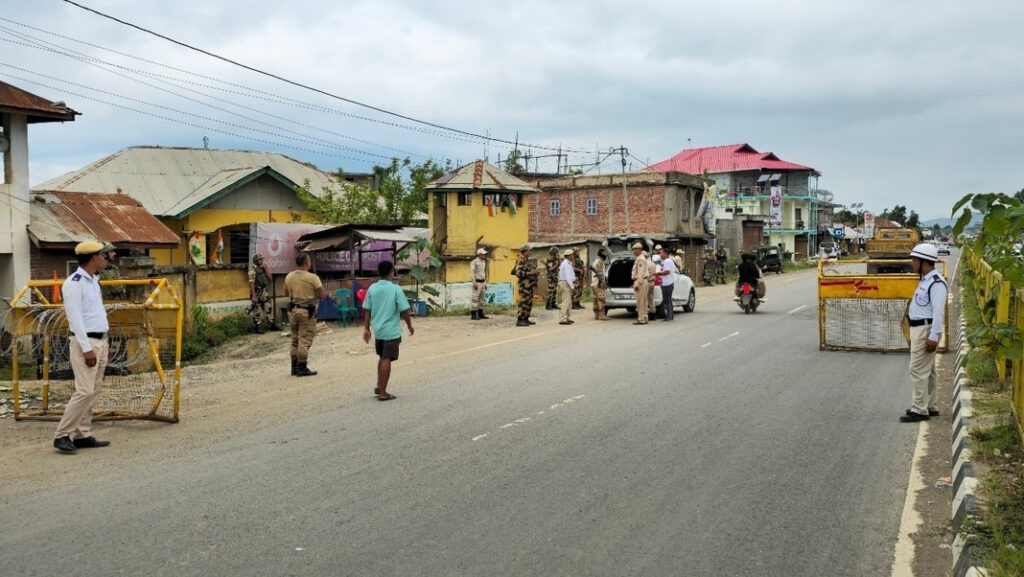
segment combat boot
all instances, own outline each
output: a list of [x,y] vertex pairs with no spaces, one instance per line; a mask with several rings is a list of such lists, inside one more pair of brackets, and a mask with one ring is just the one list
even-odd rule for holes
[[298,361],[295,357],[291,358],[291,375],[293,376],[297,376]]
[[298,361],[295,373],[294,372],[295,376],[303,377],[304,376],[312,376],[318,374],[317,371],[309,369],[306,361]]
[[602,308],[600,311],[599,309],[599,315],[598,320],[601,321],[606,321],[610,320],[606,313]]
[[594,312],[595,320],[600,320],[600,318],[601,314],[599,310],[595,308],[593,312]]
[[526,319],[522,317],[518,317],[517,321],[515,326],[519,327],[520,326],[530,326],[530,322]]
[[263,334],[264,330],[260,322],[258,321],[254,321],[254,333],[257,334]]
[[472,309],[471,312],[471,320],[479,320],[478,310],[476,309]]
[[553,301],[547,301],[546,306],[546,310],[558,310],[558,308],[555,302]]
[[478,309],[477,308],[478,318],[478,319],[485,320],[483,319],[488,319],[491,317],[489,317],[484,314],[484,310],[482,308]]

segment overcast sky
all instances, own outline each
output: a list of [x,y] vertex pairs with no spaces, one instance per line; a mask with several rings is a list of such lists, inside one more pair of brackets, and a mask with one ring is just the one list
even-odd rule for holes
[[[1021,154],[1024,126],[1024,1],[928,1],[720,0],[716,2],[678,0],[499,2],[439,0],[176,0],[76,0],[82,5],[246,65],[336,96],[466,133],[446,131],[385,114],[234,66],[57,0],[0,0],[0,79],[82,113],[74,123],[30,126],[31,182],[37,184],[133,145],[202,147],[206,136],[211,148],[277,151],[329,171],[363,172],[393,156],[467,163],[477,158],[504,159],[516,139],[535,155],[554,154],[541,146],[573,150],[569,164],[592,163],[617,146],[628,147],[631,170],[666,159],[685,148],[744,143],[822,172],[819,186],[832,191],[840,204],[861,202],[876,213],[900,203],[925,219],[949,216],[953,204],[968,192],[1013,192],[1024,188]],[[622,169],[616,156],[589,172],[613,172]],[[554,158],[543,158],[538,168],[553,171]]]

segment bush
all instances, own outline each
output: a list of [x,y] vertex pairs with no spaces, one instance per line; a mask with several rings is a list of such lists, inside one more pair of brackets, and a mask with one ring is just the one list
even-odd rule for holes
[[253,326],[249,316],[239,313],[224,317],[212,323],[207,323],[206,318],[202,317],[202,322],[197,322],[197,330],[192,333],[184,333],[182,340],[182,361],[195,360],[211,349],[224,343],[231,339],[251,332]]

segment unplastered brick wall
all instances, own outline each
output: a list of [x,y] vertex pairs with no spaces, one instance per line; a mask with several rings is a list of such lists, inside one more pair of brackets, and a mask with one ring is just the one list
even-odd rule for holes
[[[33,246],[30,255],[30,272],[32,280],[52,280],[55,270],[59,281],[64,279],[69,275],[69,268],[71,272],[77,269],[77,261],[72,249],[66,252],[56,251],[41,251]],[[67,264],[72,260],[74,264]],[[22,288],[18,286],[16,290]]]
[[[651,234],[656,235],[663,234],[665,227],[665,207],[666,187],[662,184],[650,185],[632,185],[628,187],[628,226],[626,215],[626,207],[621,186],[571,188],[544,190],[533,196],[530,211],[530,239],[536,242],[549,242],[572,241],[583,239],[601,239],[610,234],[618,234],[626,232]],[[552,214],[552,201],[557,201],[557,214]],[[593,214],[588,215],[588,206]]]

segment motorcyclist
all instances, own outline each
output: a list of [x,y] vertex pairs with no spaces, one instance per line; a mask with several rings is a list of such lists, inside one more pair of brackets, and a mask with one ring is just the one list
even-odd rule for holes
[[746,252],[741,255],[741,262],[738,267],[738,279],[735,288],[735,294],[738,299],[742,293],[742,288],[743,284],[748,284],[757,291],[758,298],[763,299],[765,290],[762,271],[756,263],[755,257],[752,253]]

